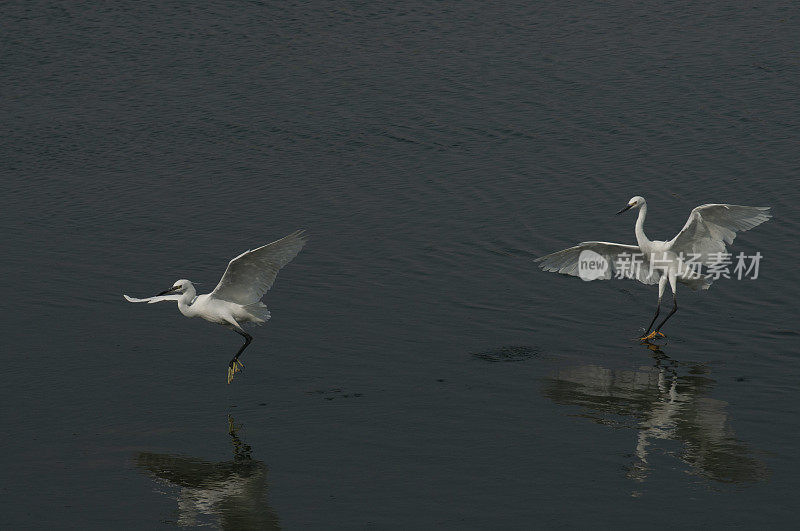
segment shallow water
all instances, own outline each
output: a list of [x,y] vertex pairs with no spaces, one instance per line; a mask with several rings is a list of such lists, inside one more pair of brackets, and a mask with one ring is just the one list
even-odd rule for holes
[[[590,2],[491,6],[480,3],[403,5],[241,2],[193,7],[44,2],[7,5],[3,45],[3,183],[5,351],[2,522],[7,527],[170,527],[186,525],[336,528],[511,528],[645,525],[664,518],[676,525],[789,526],[795,522],[800,361],[795,322],[798,213],[796,9],[661,1],[611,7]],[[539,271],[531,259],[588,239],[633,243],[634,216],[612,216],[633,195],[645,195],[651,207],[645,230],[652,239],[671,238],[696,204],[714,202],[773,206],[774,219],[738,237],[731,251],[763,254],[759,279],[718,281],[707,294],[678,290],[681,308],[665,329],[670,337],[655,351],[631,341],[652,317],[656,288],[626,281],[587,282]],[[183,276],[212,289],[230,257],[301,227],[313,237],[265,298],[274,316],[242,357],[248,368],[225,386],[226,365],[241,339],[221,327],[183,318],[172,305],[130,305],[120,295],[152,296]]]

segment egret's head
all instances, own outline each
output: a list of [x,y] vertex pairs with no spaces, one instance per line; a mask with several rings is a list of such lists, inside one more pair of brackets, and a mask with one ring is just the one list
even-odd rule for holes
[[180,279],[174,283],[172,287],[158,294],[159,296],[164,295],[178,293],[183,293],[187,291],[192,285],[191,281],[184,279]]
[[616,214],[620,214],[630,209],[635,208],[639,208],[645,204],[645,199],[640,196],[633,196],[629,201],[626,207],[625,207]]

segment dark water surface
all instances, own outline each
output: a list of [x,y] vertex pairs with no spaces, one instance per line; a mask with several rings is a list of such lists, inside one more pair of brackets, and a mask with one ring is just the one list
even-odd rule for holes
[[[754,528],[797,525],[800,348],[796,322],[800,87],[799,10],[791,4],[660,2],[509,3],[229,2],[202,3],[5,2],[2,34],[2,177],[4,351],[0,512],[3,528],[150,528],[208,524],[225,528],[504,528],[672,525]],[[773,206],[774,219],[738,237],[732,250],[764,255],[758,280],[722,280],[702,295],[679,289],[681,309],[665,329],[670,339],[657,351],[631,341],[650,320],[657,290],[631,281],[588,282],[538,271],[532,258],[588,239],[633,243],[634,216],[612,216],[632,195],[645,195],[651,207],[645,230],[654,239],[672,238],[696,204],[715,202]],[[149,296],[185,276],[211,291],[230,257],[301,227],[313,237],[265,299],[274,316],[245,354],[246,371],[226,386],[226,365],[241,339],[221,327],[182,317],[172,304],[130,305],[121,295]]]

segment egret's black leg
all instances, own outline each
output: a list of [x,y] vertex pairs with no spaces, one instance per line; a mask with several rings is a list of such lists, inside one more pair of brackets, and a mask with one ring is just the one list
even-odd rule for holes
[[649,334],[649,333],[653,326],[660,312],[661,299],[659,296],[657,307],[654,316],[646,330],[645,335]]
[[659,332],[660,330],[671,316],[676,312],[678,308],[677,303],[676,296],[677,295],[673,294],[673,307],[669,314],[666,317],[660,324],[656,329],[656,332]]
[[242,353],[249,345],[252,341],[252,336],[243,330],[237,328],[233,328],[234,331],[245,338],[245,342],[240,348],[229,364],[229,367],[233,367]]

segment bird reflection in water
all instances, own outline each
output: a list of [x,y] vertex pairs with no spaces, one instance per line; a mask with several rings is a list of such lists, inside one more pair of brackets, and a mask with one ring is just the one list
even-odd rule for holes
[[[708,397],[716,382],[708,376],[708,368],[699,364],[682,364],[670,358],[654,343],[644,343],[653,356],[654,366],[631,370],[615,370],[596,365],[561,368],[544,381],[543,394],[558,404],[584,407],[580,416],[601,424],[617,428],[630,428],[637,431],[631,463],[626,476],[635,481],[643,483],[653,471],[656,454],[672,455],[688,465],[688,472],[714,481],[728,483],[744,483],[764,480],[768,474],[766,467],[745,444],[734,437],[726,407],[727,402]],[[681,450],[673,452],[665,441],[678,441],[683,445]]]
[[251,447],[239,439],[237,432],[242,426],[236,426],[233,418],[228,416],[229,433],[233,447],[234,460],[215,463],[187,456],[142,452],[137,455],[136,462],[138,467],[146,472],[160,483],[179,488],[177,526],[197,526],[210,525],[224,529],[280,529],[279,519],[266,501],[267,484],[266,479],[267,469],[264,463],[251,457]]

